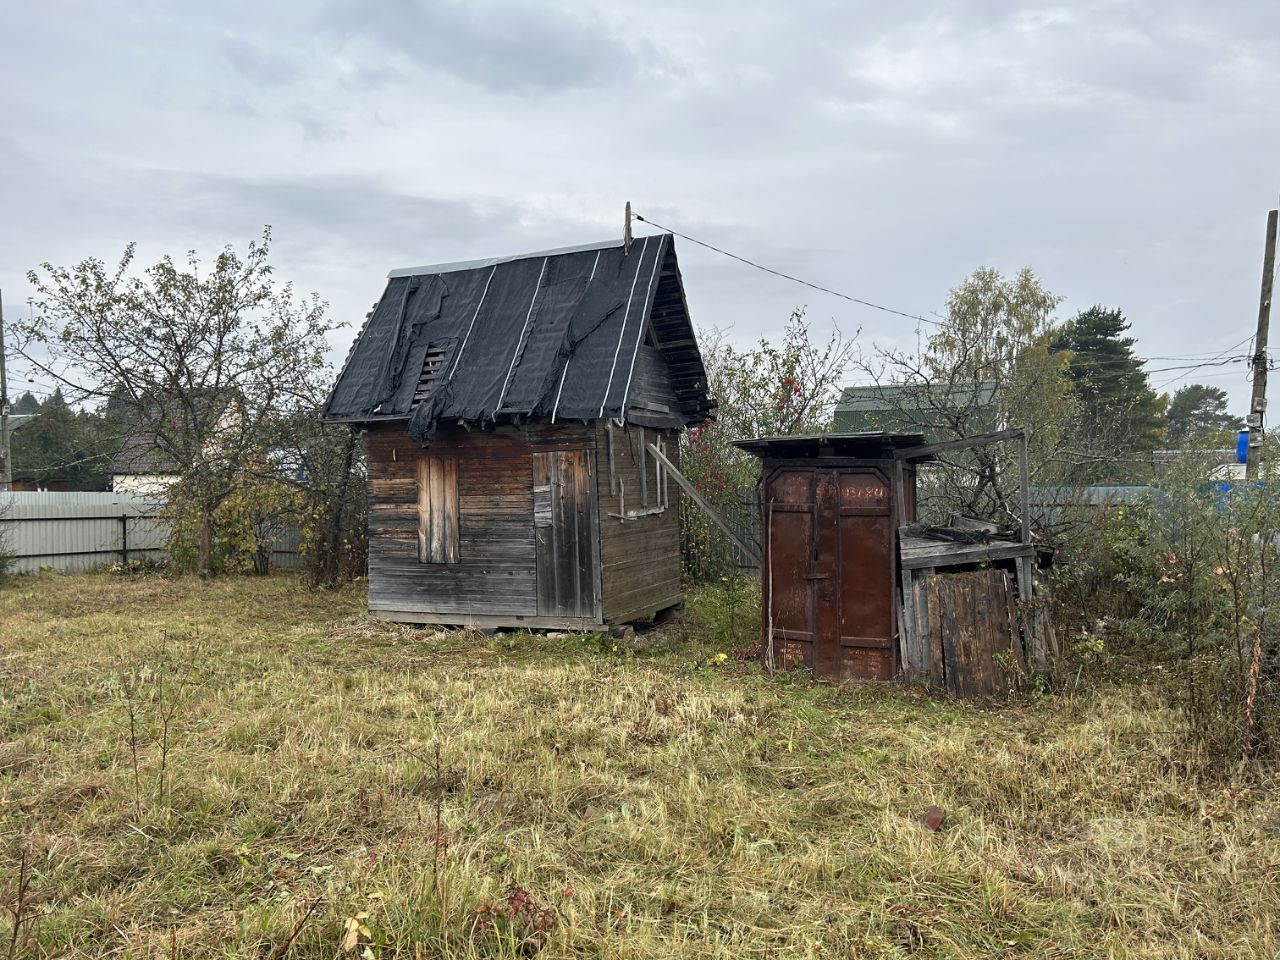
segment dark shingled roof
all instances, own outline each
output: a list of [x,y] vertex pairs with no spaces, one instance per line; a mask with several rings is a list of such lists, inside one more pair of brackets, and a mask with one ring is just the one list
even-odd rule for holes
[[562,419],[626,418],[637,353],[648,331],[668,368],[685,423],[701,423],[713,409],[706,392],[706,376],[688,313],[672,236],[663,234],[634,239],[629,252],[617,241],[503,258],[392,271],[385,291],[357,337],[323,413],[326,420],[357,422],[409,418],[410,433],[425,442],[439,420],[489,421],[520,416],[544,416]]
[[120,450],[110,461],[109,472],[114,475],[170,475],[179,473],[180,469],[172,457],[157,448],[154,435],[144,432],[136,432],[126,437]]

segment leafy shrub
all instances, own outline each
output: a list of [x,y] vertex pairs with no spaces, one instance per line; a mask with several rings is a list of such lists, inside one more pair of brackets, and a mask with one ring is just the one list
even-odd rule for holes
[[1280,620],[1270,611],[1280,587],[1280,478],[1273,468],[1258,482],[1216,483],[1209,480],[1202,460],[1190,457],[1170,469],[1149,502],[1111,510],[1077,535],[1070,558],[1058,572],[1059,626],[1070,638],[1079,674],[1105,660],[1128,667],[1148,681],[1167,676],[1182,706],[1189,738],[1208,766],[1220,769],[1261,758],[1274,759],[1280,749]]
[[717,582],[696,586],[686,594],[684,626],[687,632],[704,640],[720,651],[738,651],[758,646],[760,637],[761,588],[758,576],[722,576]]
[[[700,330],[701,351],[707,371],[709,392],[719,404],[716,417],[687,432],[680,445],[681,469],[703,496],[746,541],[757,540],[760,512],[755,490],[760,470],[759,459],[733,446],[733,441],[755,437],[820,432],[828,428],[854,345],[834,332],[824,345],[814,340],[802,310],[795,310],[787,323],[778,345],[763,339],[750,350],[738,350],[728,343],[720,330]],[[737,576],[745,558],[738,556],[726,537],[688,498],[681,498],[681,544],[685,575],[699,582],[713,582],[724,576]]]
[[[300,505],[299,491],[282,481],[245,477],[236,491],[224,499],[212,513],[211,573],[233,572],[265,574],[269,572],[271,547],[297,515]],[[203,515],[198,497],[188,497],[180,484],[171,489],[166,513],[170,523],[169,554],[175,569],[192,572],[198,566]]]

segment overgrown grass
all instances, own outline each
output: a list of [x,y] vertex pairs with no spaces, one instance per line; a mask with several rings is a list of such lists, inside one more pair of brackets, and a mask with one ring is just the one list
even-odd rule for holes
[[[1199,780],[1178,746],[1176,712],[1138,687],[1002,707],[941,701],[891,686],[835,689],[784,676],[771,679],[731,655],[753,628],[717,595],[696,601],[687,624],[640,651],[589,637],[482,636],[376,625],[361,618],[362,592],[310,593],[290,579],[179,579],[40,575],[0,589],[0,815],[6,844],[0,864],[0,899],[12,902],[23,843],[34,870],[17,955],[335,958],[339,955],[389,957],[896,957],[1260,957],[1280,954],[1280,800],[1271,781],[1233,793]],[[919,822],[935,803],[946,816],[936,833]],[[0,914],[0,953],[9,933]]]

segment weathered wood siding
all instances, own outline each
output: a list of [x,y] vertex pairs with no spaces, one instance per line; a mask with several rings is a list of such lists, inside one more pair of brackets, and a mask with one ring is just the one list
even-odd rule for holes
[[[410,438],[401,424],[371,428],[366,435],[370,490],[369,607],[373,614],[424,622],[469,622],[481,625],[580,626],[645,618],[681,601],[677,485],[659,477],[655,462],[641,445],[660,441],[667,456],[678,463],[678,432],[672,429],[614,428],[612,478],[606,424],[545,424],[472,431],[441,427],[428,449]],[[573,467],[575,482],[556,484],[557,495],[573,497],[550,514],[534,495],[540,479],[547,486],[553,459],[562,473]],[[422,510],[424,488],[427,503],[448,501],[456,470],[456,533],[442,533],[435,512]],[[567,549],[545,529],[559,515],[564,532],[581,530],[595,549]],[[589,501],[576,480],[579,472],[596,494],[597,504],[592,516],[581,516]],[[442,549],[457,562],[423,563],[419,556],[439,556]],[[426,547],[419,539],[426,517]],[[538,551],[540,523],[544,549]]]
[[[428,449],[409,437],[402,424],[375,427],[366,434],[370,494],[369,605],[371,613],[401,614],[420,613],[484,623],[495,617],[531,618],[537,615],[536,559],[533,516],[532,455],[535,450],[593,449],[595,440],[591,429],[580,425],[504,427],[488,432],[441,427]],[[419,560],[419,463],[423,456],[457,458],[457,563],[424,563]]]
[[[672,482],[659,483],[655,461],[643,445],[660,441],[667,457],[678,467],[678,433],[672,429],[661,430],[630,425],[626,428],[612,427],[612,471],[610,467],[610,430],[604,421],[596,424],[597,485],[600,515],[603,609],[605,620],[616,623],[645,618],[681,602],[681,570],[679,528],[678,486]],[[623,514],[645,513],[630,519],[622,519]],[[662,509],[664,490],[666,509]]]
[[998,569],[924,575],[922,593],[926,607],[934,683],[961,697],[981,697],[1003,695],[1015,688],[1024,663],[1015,591],[1005,571]]
[[671,375],[657,348],[645,344],[638,347],[629,397],[628,418],[636,424],[659,428],[679,427],[683,422],[678,400],[673,387]]

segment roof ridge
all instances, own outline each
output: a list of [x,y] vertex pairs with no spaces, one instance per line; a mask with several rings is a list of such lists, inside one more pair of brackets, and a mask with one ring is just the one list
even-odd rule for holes
[[[388,279],[411,276],[429,275],[470,270],[521,260],[556,256],[622,247],[625,241],[621,238],[597,242],[575,245],[503,256],[395,269],[386,274]],[[645,238],[640,236],[632,241],[634,243]]]

